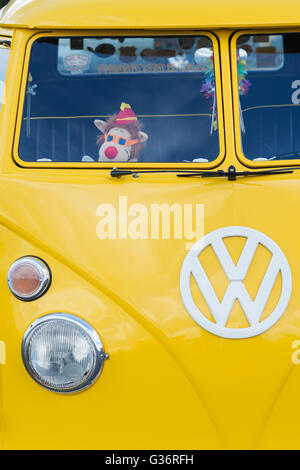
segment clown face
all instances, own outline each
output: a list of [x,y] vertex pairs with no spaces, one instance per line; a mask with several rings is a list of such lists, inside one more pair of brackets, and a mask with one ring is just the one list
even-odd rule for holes
[[104,135],[104,141],[99,150],[99,161],[104,162],[126,162],[130,160],[133,161],[132,156],[132,150],[133,146],[146,141],[148,137],[145,133],[140,131],[137,138],[133,140],[130,132],[126,128],[119,126],[113,127],[106,133],[106,122],[99,120],[95,120],[94,122],[96,126]]
[[127,162],[130,158],[132,145],[133,145],[139,142],[138,140],[134,141],[134,144],[131,144],[132,140],[130,134],[126,129],[119,127],[115,127],[110,130],[105,136],[105,141],[100,148],[99,153],[99,161],[106,161]]

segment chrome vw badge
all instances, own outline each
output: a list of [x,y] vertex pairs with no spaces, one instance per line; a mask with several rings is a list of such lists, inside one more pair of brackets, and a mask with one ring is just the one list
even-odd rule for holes
[[[206,235],[194,245],[187,255],[183,263],[180,276],[180,289],[183,302],[188,312],[198,324],[208,331],[218,336],[226,338],[246,338],[255,336],[264,332],[274,325],[283,314],[289,302],[292,288],[292,280],[290,268],[287,259],[277,244],[270,238],[261,232],[247,227],[232,226],[216,230]],[[212,247],[229,282],[227,289],[221,302],[217,296],[211,283],[200,261],[199,256],[208,246]],[[259,244],[269,251],[272,256],[254,300],[251,299],[243,282],[246,276]],[[244,312],[250,326],[243,328],[230,328],[226,326],[236,300],[238,300]],[[234,263],[224,243],[223,239],[229,237],[242,237],[247,239],[237,264]],[[191,276],[193,276],[209,308],[214,320],[213,322],[201,312],[194,301],[191,291]],[[265,319],[261,320],[266,305],[271,293],[277,277],[281,273],[282,284],[279,300],[273,310]]]

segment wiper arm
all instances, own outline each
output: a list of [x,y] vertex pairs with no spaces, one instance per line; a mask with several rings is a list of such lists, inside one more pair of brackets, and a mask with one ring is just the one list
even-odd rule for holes
[[10,48],[11,46],[11,41],[9,40],[0,40],[0,48]]
[[278,174],[293,173],[294,169],[283,168],[252,171],[253,170],[240,171],[236,171],[235,167],[231,164],[227,172],[222,170],[216,171],[212,171],[202,172],[205,174],[200,174],[197,172],[186,174],[177,174],[178,177],[189,177],[193,176],[210,177],[228,177],[228,181],[234,181],[237,177],[242,176],[261,176],[265,175]]
[[290,152],[287,152],[274,155],[272,157],[273,161],[275,159],[288,159],[290,157],[300,157],[300,151],[294,151]]
[[180,172],[177,170],[162,169],[158,170],[124,170],[116,168],[113,168],[110,173],[112,177],[117,177],[126,176],[130,175],[136,178],[143,173],[147,174],[150,173],[176,173],[176,176],[181,177],[192,177],[196,176],[205,177],[227,177],[229,181],[234,181],[237,177],[242,176],[258,176],[276,174],[280,174],[293,173],[294,169],[283,168],[273,169],[269,169],[253,171],[249,170],[243,171],[236,171],[236,169],[232,164],[227,171],[219,170],[215,171],[209,170],[183,170]]
[[[132,170],[124,170],[116,168],[113,168],[110,173],[111,177],[116,177],[118,178],[124,176],[130,176],[130,175],[135,178],[136,178],[140,175],[138,174],[167,173],[176,173],[178,177],[179,176],[180,176],[178,173],[180,170],[163,169],[155,170],[150,169],[148,170],[140,170],[136,169]],[[217,172],[213,172],[201,170],[181,170],[181,174],[182,173],[193,176],[194,174],[199,175],[205,175],[208,173],[224,173],[221,169]]]

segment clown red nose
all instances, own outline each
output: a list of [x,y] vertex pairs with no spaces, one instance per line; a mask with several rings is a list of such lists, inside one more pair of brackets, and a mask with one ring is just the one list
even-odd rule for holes
[[105,149],[104,153],[107,158],[112,160],[113,159],[117,156],[118,152],[119,151],[115,148],[117,147],[110,146]]

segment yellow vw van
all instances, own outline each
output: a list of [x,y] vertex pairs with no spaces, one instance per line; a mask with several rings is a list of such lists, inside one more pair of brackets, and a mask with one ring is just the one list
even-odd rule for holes
[[253,0],[244,6],[232,0],[186,1],[12,0],[0,10],[0,254],[0,449],[300,449],[300,223],[300,6],[297,0]]

